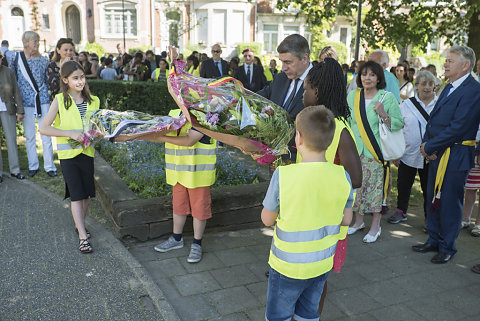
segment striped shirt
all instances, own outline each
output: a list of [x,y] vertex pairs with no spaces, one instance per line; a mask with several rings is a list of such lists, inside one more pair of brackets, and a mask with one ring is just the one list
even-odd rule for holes
[[82,118],[82,120],[85,116],[87,108],[87,104],[84,100],[82,103],[78,104],[77,103],[77,107],[79,111]]

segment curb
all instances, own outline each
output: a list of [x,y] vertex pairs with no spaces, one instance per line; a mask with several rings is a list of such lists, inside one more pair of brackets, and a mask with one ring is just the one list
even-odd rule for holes
[[[126,262],[135,275],[140,281],[145,288],[146,292],[151,298],[154,305],[165,321],[180,321],[181,319],[166,298],[164,294],[154,281],[152,280],[147,271],[133,256],[124,246],[121,242],[108,231],[99,223],[87,215],[86,222],[94,233],[105,239],[108,245],[114,253]],[[64,200],[59,196],[48,190],[28,180],[19,180],[12,178],[8,175],[3,175],[4,179],[14,180],[21,184],[24,184],[35,189],[44,194],[53,200],[64,205],[64,206],[69,207],[70,202]]]

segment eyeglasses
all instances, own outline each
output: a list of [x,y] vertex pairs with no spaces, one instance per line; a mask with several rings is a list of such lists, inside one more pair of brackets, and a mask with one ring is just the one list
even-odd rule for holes
[[213,50],[210,52],[215,53],[220,53],[223,51],[221,50]]

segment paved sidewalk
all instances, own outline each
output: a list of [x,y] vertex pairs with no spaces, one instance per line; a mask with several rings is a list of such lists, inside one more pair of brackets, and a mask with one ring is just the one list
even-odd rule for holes
[[30,321],[43,320],[53,321],[58,320],[113,320],[117,321],[150,320],[179,320],[175,312],[165,299],[163,294],[149,277],[145,270],[115,237],[92,219],[87,219],[87,226],[93,236],[91,241],[95,251],[91,254],[81,254],[78,250],[78,238],[74,230],[74,225],[68,202],[27,180],[21,181],[7,177],[4,173],[4,180],[0,187],[0,320],[26,320]]
[[[407,223],[395,225],[387,223],[385,217],[382,223],[382,235],[376,243],[367,245],[361,242],[366,231],[361,231],[349,238],[346,262],[340,274],[331,272],[328,281],[328,294],[321,320],[380,320],[385,321],[402,320],[407,321],[432,320],[437,321],[480,320],[480,276],[469,271],[472,265],[480,262],[480,239],[471,237],[466,230],[462,230],[457,243],[459,251],[452,261],[443,265],[435,265],[429,262],[434,253],[421,254],[411,251],[411,245],[422,243],[428,238],[422,231],[423,217],[410,214]],[[143,264],[175,309],[182,320],[264,321],[267,279],[264,274],[267,269],[267,262],[272,232],[270,228],[257,228],[242,231],[222,232],[207,232],[203,241],[204,257],[198,265],[185,262],[193,237],[186,236],[184,248],[166,253],[155,252],[152,248],[162,240],[135,242],[128,245],[130,252]],[[371,216],[366,216],[366,223],[371,222]]]

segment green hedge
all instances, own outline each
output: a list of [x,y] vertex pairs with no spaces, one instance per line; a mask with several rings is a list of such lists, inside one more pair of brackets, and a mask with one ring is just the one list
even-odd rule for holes
[[101,108],[116,110],[118,111],[133,110],[139,111],[154,115],[167,115],[171,109],[178,108],[168,91],[166,83],[155,82],[138,82],[120,81],[96,80],[88,80],[89,87],[93,95],[98,96],[101,102]]

